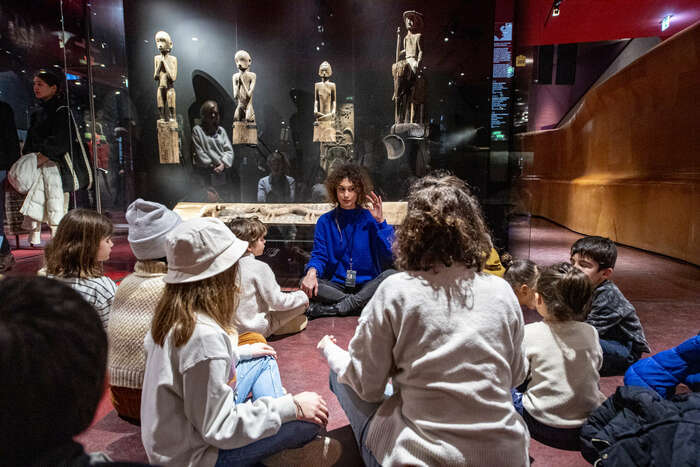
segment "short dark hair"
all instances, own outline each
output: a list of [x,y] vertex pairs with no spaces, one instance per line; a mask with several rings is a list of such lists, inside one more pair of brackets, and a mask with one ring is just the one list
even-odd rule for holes
[[559,321],[568,321],[572,320],[581,321],[585,320],[590,310],[590,305],[593,291],[593,287],[587,275],[582,271],[567,262],[554,264],[541,270],[536,283],[535,290],[542,298],[549,314]]
[[617,256],[617,249],[615,243],[608,238],[599,236],[588,236],[578,240],[571,246],[571,256],[578,254],[582,256],[590,258],[598,263],[598,270],[615,267]]
[[514,259],[507,267],[504,278],[511,286],[514,290],[524,284],[533,289],[535,288],[538,275],[538,268],[537,264],[530,260],[526,259]]
[[478,201],[472,195],[466,183],[454,176],[426,176],[413,184],[408,199],[407,212],[402,224],[397,228],[395,241],[393,246],[397,267],[403,270],[428,270],[439,264],[450,266],[458,262],[482,271],[492,247],[491,239],[482,215]]
[[107,354],[107,337],[97,312],[73,289],[55,280],[42,277],[11,277],[0,280],[0,378],[0,427],[3,461],[10,465],[30,465],[35,457],[70,440],[89,426],[104,391]]
[[45,82],[49,86],[56,86],[57,90],[60,90],[63,79],[62,73],[60,71],[56,71],[49,69],[41,69],[35,73],[34,77],[38,78]]
[[347,163],[339,166],[334,170],[330,174],[325,180],[325,184],[328,198],[331,204],[338,205],[337,189],[343,179],[347,178],[353,183],[357,196],[357,205],[362,206],[366,201],[366,196],[373,191],[373,186],[370,178],[366,170],[362,167],[356,164],[351,163]]
[[268,229],[265,224],[256,217],[246,218],[239,217],[230,220],[226,224],[238,239],[251,243],[256,241],[267,234]]

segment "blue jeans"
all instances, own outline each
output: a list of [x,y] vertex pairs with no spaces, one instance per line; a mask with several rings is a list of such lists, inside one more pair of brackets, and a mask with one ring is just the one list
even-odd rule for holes
[[[285,449],[292,449],[301,447],[316,437],[321,427],[313,423],[301,421],[292,421],[283,424],[275,435],[257,441],[239,448],[219,451],[216,467],[256,465],[269,456]],[[270,356],[241,361],[236,366],[236,391],[235,400],[236,404],[243,403],[251,392],[253,401],[264,396],[281,397],[283,393],[279,370],[275,359]]]
[[5,208],[5,198],[4,181],[8,172],[4,170],[0,170],[0,255],[5,255],[10,253],[10,248],[9,243],[5,237],[4,230]]
[[580,428],[559,428],[546,425],[533,418],[522,405],[522,401],[523,393],[516,389],[511,390],[513,400],[513,404],[516,410],[523,418],[528,428],[531,438],[536,440],[548,446],[563,450],[580,451],[580,443],[579,438]]
[[616,341],[601,338],[600,343],[603,354],[603,363],[599,373],[601,377],[612,376],[622,376],[629,367],[641,357],[632,351],[632,340],[625,344]]
[[276,360],[269,356],[240,361],[236,366],[236,392],[235,403],[243,403],[252,391],[252,400],[256,400],[260,397],[268,396],[276,398],[283,397],[284,393]]
[[[337,375],[331,370],[329,378],[330,388],[337,398],[349,421],[365,466],[370,467],[380,467],[379,463],[366,445],[366,440],[367,428],[371,419],[381,403],[373,403],[361,400],[353,389],[348,386],[337,381]],[[390,396],[392,390],[388,384],[385,393],[385,397]]]

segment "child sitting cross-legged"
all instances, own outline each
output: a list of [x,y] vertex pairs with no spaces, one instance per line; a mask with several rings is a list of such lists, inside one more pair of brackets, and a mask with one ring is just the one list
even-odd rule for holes
[[606,398],[599,390],[599,370],[603,359],[596,329],[583,321],[588,313],[592,287],[586,275],[568,263],[561,263],[543,269],[538,277],[535,288],[535,306],[543,321],[526,325],[523,346],[528,363],[528,376],[525,383],[513,391],[514,404],[525,420],[532,438],[555,448],[570,450],[579,450],[579,431],[591,411],[597,408]]
[[[166,255],[168,267],[163,295],[156,308],[150,330],[143,343],[147,354],[141,405],[141,439],[150,462],[157,465],[211,467],[259,465],[331,465],[339,456],[339,444],[326,437],[317,438],[320,428],[328,422],[328,408],[322,397],[312,392],[283,395],[278,368],[267,344],[238,346],[238,337],[234,323],[239,292],[236,279],[239,259],[246,251],[248,244],[236,238],[222,221],[214,218],[198,218],[181,223],[166,236]],[[253,358],[259,362],[244,369],[237,365],[239,360]],[[252,391],[253,401],[245,401]],[[234,380],[234,388],[227,383]]]
[[109,218],[95,211],[84,209],[75,209],[68,212],[61,220],[54,236],[45,251],[45,269],[40,270],[39,274],[45,273],[48,277],[56,279],[68,285],[80,293],[83,298],[94,307],[106,330],[117,285],[108,277],[103,274],[103,262],[109,259],[113,245],[112,238],[113,226]]
[[600,376],[622,376],[629,366],[641,358],[641,354],[651,352],[642,325],[634,307],[624,296],[619,289],[610,279],[614,269],[617,257],[617,248],[612,240],[598,236],[589,236],[577,240],[571,247],[571,264],[584,272],[592,282],[594,289],[591,310],[585,321],[596,328],[600,337],[600,342],[603,352],[603,365],[600,371]]
[[238,238],[249,243],[247,250],[238,263],[241,292],[237,313],[237,324],[239,332],[255,332],[267,337],[273,334],[288,334],[301,331],[306,328],[307,319],[304,313],[309,303],[307,295],[302,291],[283,293],[270,266],[255,257],[263,254],[267,228],[258,218],[238,218],[229,222],[228,226]]

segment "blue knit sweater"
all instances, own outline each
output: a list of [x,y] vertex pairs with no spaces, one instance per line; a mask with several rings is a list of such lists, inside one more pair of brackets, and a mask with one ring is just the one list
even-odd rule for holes
[[316,223],[313,250],[305,271],[312,267],[316,269],[318,277],[341,284],[345,283],[346,272],[350,267],[350,258],[352,258],[352,268],[357,271],[356,284],[361,285],[375,278],[393,262],[391,247],[394,236],[394,229],[385,221],[378,224],[369,211],[362,208],[348,210],[337,208],[322,215]]

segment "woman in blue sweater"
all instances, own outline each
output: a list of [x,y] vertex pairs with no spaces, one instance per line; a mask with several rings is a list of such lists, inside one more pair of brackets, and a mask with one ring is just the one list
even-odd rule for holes
[[[357,164],[345,164],[332,171],[325,183],[330,202],[336,206],[333,210],[322,215],[316,223],[313,252],[305,269],[306,273],[300,286],[312,301],[307,313],[310,319],[328,316],[345,316],[359,313],[372,296],[383,279],[396,272],[390,268],[393,262],[391,248],[394,235],[393,227],[388,224],[383,214],[381,198],[373,192],[371,182],[365,171]],[[368,210],[361,206],[364,199],[368,201]]]

